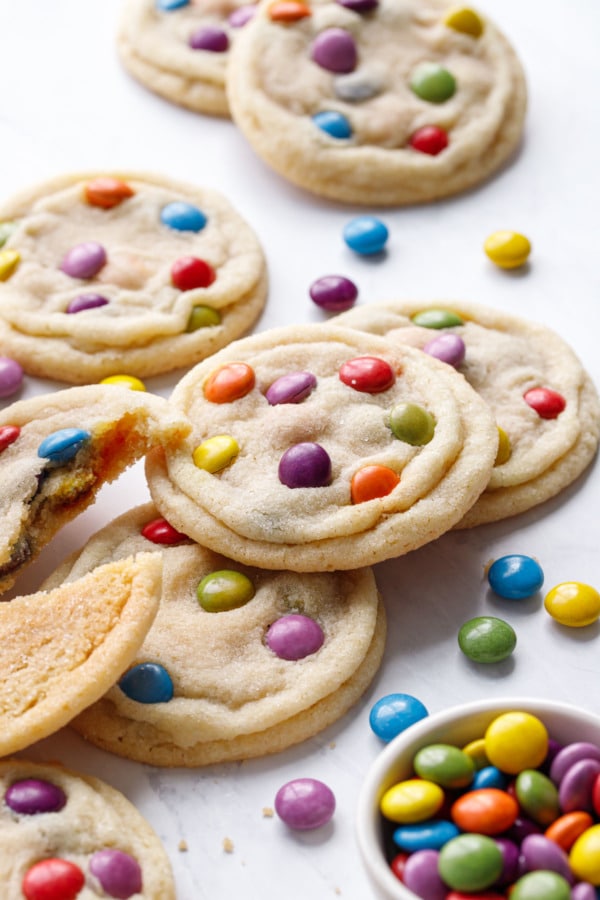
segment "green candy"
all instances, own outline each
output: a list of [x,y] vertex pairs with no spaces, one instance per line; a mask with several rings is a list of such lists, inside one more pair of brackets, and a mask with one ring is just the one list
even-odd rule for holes
[[525,769],[519,773],[514,784],[517,798],[521,807],[528,816],[540,825],[547,827],[560,815],[559,796],[557,787],[547,776],[537,770],[531,769]]
[[454,76],[445,68],[434,62],[425,62],[415,67],[410,80],[410,86],[414,93],[422,99],[432,103],[441,103],[452,97],[456,90],[456,82]]
[[506,622],[498,618],[489,616],[483,616],[470,619],[462,625],[458,634],[458,642],[461,650],[469,659],[479,663],[496,663],[509,657],[515,648],[517,639],[513,628]]
[[503,870],[503,856],[498,844],[490,837],[473,833],[465,833],[451,839],[440,850],[438,860],[438,869],[441,879],[453,890],[464,892],[484,890],[496,882]]
[[428,780],[446,788],[458,788],[468,786],[472,781],[475,771],[475,766],[471,757],[459,748],[453,745],[439,743],[426,746],[417,752],[413,761],[415,772],[422,778]]
[[432,415],[420,406],[409,403],[402,403],[391,409],[389,425],[395,437],[413,446],[421,446],[430,442],[434,434],[435,428],[435,421]]
[[220,324],[221,320],[221,316],[219,312],[213,308],[206,306],[199,305],[192,308],[186,328],[187,333],[193,332],[202,328],[214,326]]
[[538,870],[530,872],[523,876],[515,883],[510,895],[511,900],[569,900],[571,894],[569,885],[566,879],[559,874],[548,870]]
[[248,577],[239,572],[231,570],[220,570],[211,573],[203,578],[197,586],[197,598],[202,608],[208,612],[216,612],[232,610],[242,606],[253,598],[255,591],[253,584]]
[[449,310],[443,309],[430,308],[421,311],[415,314],[411,318],[413,324],[423,327],[434,329],[440,329],[447,328],[464,324],[463,319],[457,314]]
[[6,242],[11,236],[16,229],[16,223],[9,221],[0,222],[0,248],[3,247]]

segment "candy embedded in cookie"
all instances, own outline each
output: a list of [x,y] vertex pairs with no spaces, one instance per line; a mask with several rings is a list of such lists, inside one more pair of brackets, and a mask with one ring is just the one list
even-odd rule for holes
[[177,385],[169,401],[191,419],[193,432],[176,450],[149,454],[145,465],[153,501],[172,525],[212,549],[251,565],[296,571],[318,571],[355,568],[405,553],[441,535],[463,516],[486,486],[497,453],[498,431],[487,405],[453,368],[406,346],[328,325],[278,328],[237,342],[195,367]]
[[600,433],[600,405],[597,391],[574,351],[561,337],[546,326],[477,304],[460,301],[437,301],[430,303],[402,300],[356,308],[335,318],[339,325],[354,327],[398,343],[414,345],[457,368],[489,406],[497,422],[499,437],[498,455],[487,488],[456,527],[466,527],[498,520],[527,510],[556,495],[574,481],[588,466],[596,454]]
[[226,89],[232,117],[259,156],[284,178],[316,194],[348,203],[388,206],[425,202],[458,193],[481,183],[510,159],[520,141],[526,109],[526,86],[522,66],[509,42],[490,20],[469,7],[450,8],[445,0],[372,0],[360,3],[343,0],[315,0],[305,3],[274,2],[261,3],[231,49]]
[[170,862],[160,839],[146,820],[123,794],[99,779],[72,771],[57,764],[42,764],[20,759],[12,759],[0,763],[0,831],[2,835],[2,854],[0,860],[0,878],[6,897],[45,898],[76,897],[85,886],[85,894],[110,898],[144,897],[148,900],[175,900],[175,889]]
[[90,383],[125,372],[132,376],[145,377],[192,365],[246,332],[262,312],[267,292],[266,260],[254,232],[221,194],[151,174],[99,174],[65,176],[35,187],[1,205],[0,221],[11,226],[1,253],[12,253],[13,264],[0,278],[0,344],[29,374],[80,384]]
[[71,388],[48,395],[43,395],[14,403],[0,412],[0,592],[10,588],[25,565],[32,561],[59,529],[90,505],[103,484],[114,479],[154,446],[175,444],[189,433],[190,424],[182,414],[161,397],[116,386],[89,386]]
[[383,654],[386,628],[385,612],[370,568],[346,572],[297,574],[244,567],[191,541],[161,517],[150,503],[117,518],[90,539],[80,553],[72,555],[44,584],[48,588],[77,579],[106,561],[149,550],[161,550],[163,562],[163,590],[157,619],[130,665],[104,697],[71,722],[85,738],[106,750],[156,766],[197,766],[270,754],[309,738],[340,718],[362,696],[378,669]]

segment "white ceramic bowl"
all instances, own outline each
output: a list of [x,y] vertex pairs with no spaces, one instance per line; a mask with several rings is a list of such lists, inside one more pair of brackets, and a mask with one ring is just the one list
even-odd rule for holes
[[462,705],[431,715],[411,726],[389,743],[375,760],[367,774],[360,794],[357,811],[356,834],[361,856],[377,897],[387,900],[418,900],[415,894],[404,886],[392,872],[384,853],[381,815],[378,808],[383,793],[394,784],[411,775],[414,755],[421,748],[431,743],[442,742],[463,746],[469,742],[482,736],[493,719],[504,712],[515,710],[524,711],[536,716],[545,724],[550,736],[560,742],[587,741],[600,745],[600,716],[562,702],[520,697],[510,697],[478,701]]

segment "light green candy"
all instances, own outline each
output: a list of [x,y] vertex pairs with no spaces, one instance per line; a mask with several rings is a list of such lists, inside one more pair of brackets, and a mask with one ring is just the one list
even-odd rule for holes
[[539,824],[546,827],[558,818],[560,811],[558,790],[554,783],[547,776],[535,769],[525,769],[518,774],[515,783],[515,792],[520,805],[530,818]]
[[435,329],[440,329],[452,327],[464,324],[463,319],[456,313],[450,310],[434,308],[429,308],[414,314],[411,318],[413,324],[423,327]]
[[216,309],[206,306],[200,305],[193,307],[186,327],[186,332],[193,332],[202,328],[214,326],[220,324],[221,320],[221,315]]
[[3,247],[6,242],[10,237],[16,229],[16,223],[8,221],[0,222],[0,248]]
[[453,890],[466,892],[483,890],[495,883],[502,873],[503,867],[503,856],[498,844],[490,837],[473,833],[464,833],[452,839],[442,847],[439,853],[438,866],[440,877]]
[[410,79],[410,86],[414,93],[422,99],[432,103],[441,103],[452,97],[456,90],[456,82],[453,75],[445,68],[434,62],[424,62],[415,68]]
[[569,900],[571,895],[569,884],[563,876],[549,870],[536,870],[528,873],[520,878],[514,885],[510,895],[511,900]]
[[197,598],[202,608],[208,612],[217,612],[233,610],[244,605],[253,598],[255,591],[253,584],[247,576],[242,573],[232,570],[219,570],[209,574],[200,581],[197,588]]
[[418,751],[414,758],[413,763],[415,771],[421,778],[426,779],[446,788],[456,788],[468,786],[472,782],[475,771],[474,761],[462,750],[454,745],[438,743],[429,745]]
[[430,442],[434,434],[435,428],[435,420],[430,413],[418,405],[409,403],[401,403],[394,407],[390,414],[389,426],[395,437],[413,446],[421,446]]

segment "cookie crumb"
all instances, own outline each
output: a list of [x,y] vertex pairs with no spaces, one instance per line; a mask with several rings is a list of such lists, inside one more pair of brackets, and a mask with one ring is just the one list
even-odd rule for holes
[[223,840],[222,844],[224,852],[229,853],[233,853],[234,849],[234,843],[230,838],[226,837]]
[[331,741],[328,746],[332,750],[336,748],[336,743],[335,741]]
[[274,816],[274,810],[270,807],[263,807],[262,812],[263,817],[268,818],[270,818]]
[[178,845],[178,849],[180,852],[184,852],[188,851],[188,846],[187,842],[183,839],[181,840],[180,840]]

